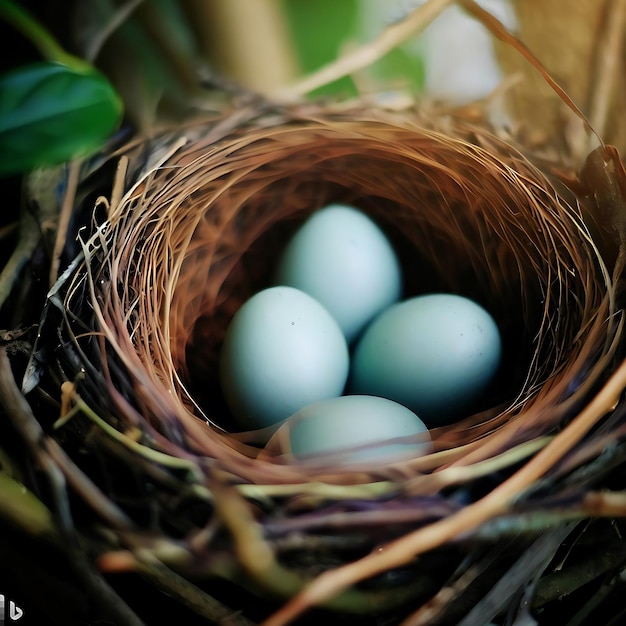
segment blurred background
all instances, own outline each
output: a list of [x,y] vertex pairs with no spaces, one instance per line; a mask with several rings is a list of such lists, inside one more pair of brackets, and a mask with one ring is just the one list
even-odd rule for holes
[[[31,11],[58,39],[68,51],[89,60],[106,73],[122,96],[129,118],[142,127],[151,124],[157,116],[184,115],[191,104],[209,106],[205,86],[229,83],[268,96],[278,89],[336,59],[340,55],[374,40],[385,27],[401,20],[426,0],[253,0],[122,0],[46,1],[30,0],[18,3]],[[424,93],[459,104],[486,96],[501,79],[491,39],[482,25],[454,5],[446,10],[425,32],[408,40],[362,71],[314,91],[311,96],[351,97],[362,94],[395,92],[413,97]],[[3,35],[10,44],[11,54],[2,61],[3,69],[37,59],[37,52],[22,36],[3,25]],[[515,28],[514,12],[509,0],[483,0],[479,3],[510,27]]]
[[[64,50],[89,63],[108,78],[123,104],[120,138],[135,132],[149,133],[162,124],[172,124],[191,116],[273,96],[340,57],[371,46],[387,27],[400,23],[415,10],[428,3],[422,0],[162,0],[0,0],[0,9],[13,5],[27,10]],[[486,97],[501,83],[502,73],[492,37],[481,23],[451,3],[422,33],[415,33],[375,61],[347,75],[303,94],[303,98],[329,98],[345,102],[358,97],[371,98],[390,107],[405,107],[422,98],[458,106]],[[18,112],[14,120],[0,126],[0,183],[6,207],[0,217],[0,239],[7,243],[0,252],[0,267],[5,263],[14,247],[23,195],[22,182],[27,168],[12,172],[17,151],[23,152],[32,166],[55,164],[59,159],[50,158],[58,141],[74,142],[80,130],[73,121],[72,103],[65,103],[65,88],[52,89],[44,78],[15,98],[8,87],[0,85],[0,117]],[[0,35],[9,53],[0,58],[0,76],[22,70],[47,60],[35,41],[0,15]],[[481,0],[481,5],[512,29],[517,27],[511,0]],[[70,111],[64,122],[50,111],[65,107]],[[29,126],[39,126],[29,135]]]
[[[521,51],[495,38],[482,23],[451,0],[49,0],[10,0],[31,12],[67,51],[94,65],[109,79],[123,101],[126,127],[148,132],[161,122],[174,122],[195,113],[222,108],[225,94],[271,98],[324,66],[361,49],[370,54],[376,50],[375,42],[387,27],[400,23],[425,4],[437,8],[440,15],[421,32],[417,30],[375,60],[319,88],[307,90],[305,97],[347,100],[358,96],[374,98],[388,106],[402,107],[416,100],[461,106],[489,98],[489,113],[498,125],[510,127],[528,146],[547,142],[561,135],[574,142],[566,126],[572,122],[562,101]],[[626,148],[624,125],[618,123],[626,101],[626,83],[619,77],[623,75],[624,0],[527,0],[478,0],[477,4],[500,21],[508,31],[520,39],[590,119],[604,139],[622,149]],[[0,61],[0,72],[42,60],[42,54],[24,35],[0,18],[0,33],[9,51]]]

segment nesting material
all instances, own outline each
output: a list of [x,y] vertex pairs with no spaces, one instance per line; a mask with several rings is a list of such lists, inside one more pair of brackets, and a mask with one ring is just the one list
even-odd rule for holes
[[[549,549],[536,543],[538,528],[563,529],[562,521],[585,517],[587,486],[603,471],[601,452],[624,437],[624,422],[612,408],[620,381],[611,378],[621,357],[622,317],[612,263],[584,220],[582,187],[565,184],[576,179],[525,154],[513,141],[497,138],[483,122],[421,112],[309,105],[237,113],[180,127],[110,155],[117,171],[91,196],[92,222],[79,235],[83,249],[59,284],[52,307],[66,312],[61,316],[48,315],[44,325],[57,328],[63,344],[46,367],[71,383],[67,398],[73,414],[59,422],[55,432],[77,464],[101,487],[100,495],[133,519],[133,529],[109,527],[108,548],[99,547],[98,564],[105,571],[149,568],[140,556],[148,553],[189,579],[192,594],[211,595],[211,580],[227,580],[258,595],[267,624],[286,623],[314,605],[345,614],[389,615],[426,624],[423,604],[440,617],[466,614],[470,605],[488,620],[495,615],[485,584],[510,575],[511,588],[498,597],[498,612],[517,599],[517,591],[535,577],[538,563],[520,564],[520,554],[549,554],[563,538],[548,534]],[[436,291],[459,293],[483,305],[498,322],[503,342],[503,363],[497,383],[476,413],[432,431],[433,453],[387,465],[296,464],[290,456],[286,436],[236,432],[218,386],[219,349],[230,319],[246,299],[269,284],[278,258],[289,236],[315,209],[334,202],[354,205],[374,218],[394,244],[404,269],[406,297]],[[136,482],[108,489],[102,471],[115,477],[132,471]],[[96,469],[77,456],[83,447],[99,451],[104,464]],[[221,600],[239,610],[227,593]],[[591,475],[581,470],[596,462]],[[151,504],[140,504],[149,492]]]

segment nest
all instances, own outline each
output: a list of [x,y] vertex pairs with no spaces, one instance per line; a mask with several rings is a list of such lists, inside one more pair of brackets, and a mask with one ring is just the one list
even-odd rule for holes
[[[66,269],[47,299],[37,342],[24,378],[24,391],[61,399],[60,406],[39,413],[49,451],[71,487],[72,529],[95,568],[107,576],[132,571],[209,623],[318,623],[320,619],[363,624],[481,623],[531,611],[549,616],[557,566],[549,566],[580,520],[616,515],[623,503],[600,491],[611,486],[624,458],[624,406],[619,400],[624,378],[619,244],[604,220],[611,210],[591,183],[600,154],[606,167],[612,153],[601,147],[580,172],[550,165],[490,131],[486,123],[451,114],[433,115],[418,111],[391,112],[378,108],[301,105],[287,108],[248,109],[189,124],[119,148],[80,182],[66,248]],[[440,290],[469,296],[492,312],[502,332],[505,360],[497,382],[479,412],[432,431],[434,451],[427,456],[383,466],[306,466],[293,463],[277,441],[265,449],[257,433],[236,432],[220,393],[216,369],[221,341],[232,315],[249,296],[268,285],[283,243],[311,212],[331,202],[351,203],[376,219],[398,250],[406,279],[405,297]]]

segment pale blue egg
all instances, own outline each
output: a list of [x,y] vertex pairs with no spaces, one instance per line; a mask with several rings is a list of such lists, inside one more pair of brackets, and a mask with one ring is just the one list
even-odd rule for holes
[[345,338],[336,321],[322,305],[306,293],[291,287],[279,286],[266,289],[254,295],[237,311],[227,330],[220,355],[220,378],[222,390],[227,404],[240,426],[249,429],[265,427],[281,421],[308,404],[340,395],[344,389],[349,369],[349,354]]
[[324,456],[333,455],[332,462],[344,465],[371,461],[388,462],[417,457],[428,453],[432,450],[431,438],[425,425],[413,412],[398,403],[379,397],[363,395],[350,395],[317,402],[300,410],[285,423],[289,428],[289,437],[292,454],[301,461],[324,461]]
[[338,322],[348,342],[352,341],[370,320],[400,298],[402,286],[402,274],[400,264],[393,248],[386,236],[376,223],[361,211],[349,206],[334,204],[314,212],[289,241],[279,261],[276,276],[277,283],[294,287],[306,292],[323,304]]
[[392,306],[379,315],[366,330],[357,345],[353,356],[350,389],[353,393],[379,395],[399,402],[417,413],[430,427],[446,423],[459,417],[461,412],[470,410],[474,402],[486,391],[499,367],[502,348],[499,330],[492,316],[482,307],[470,299],[451,294],[430,294],[409,299]]

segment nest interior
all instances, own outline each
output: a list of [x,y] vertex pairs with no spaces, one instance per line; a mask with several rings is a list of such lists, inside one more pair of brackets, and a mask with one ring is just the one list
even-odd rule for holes
[[[494,472],[472,471],[473,467],[543,441],[568,423],[588,398],[606,379],[618,352],[621,326],[614,285],[586,225],[575,195],[540,169],[510,143],[463,119],[447,119],[442,127],[417,112],[401,114],[361,109],[333,113],[323,109],[274,110],[247,118],[237,115],[181,128],[116,152],[117,178],[106,197],[97,194],[90,232],[79,231],[82,252],[59,284],[63,311],[57,332],[63,346],[52,358],[53,379],[73,382],[85,416],[57,424],[55,435],[70,453],[103,443],[87,434],[94,425],[86,406],[117,431],[164,456],[153,461],[160,471],[146,469],[152,460],[142,453],[141,471],[127,457],[128,441],[107,462],[122,478],[115,485],[83,457],[77,462],[136,523],[152,519],[150,531],[190,541],[216,512],[235,539],[219,548],[234,554],[241,542],[227,509],[240,506],[215,484],[216,477],[238,488],[251,509],[244,509],[273,541],[281,563],[309,576],[366,554],[375,546],[445,517],[478,499],[516,469],[529,452],[510,455]],[[259,449],[235,434],[215,376],[220,345],[230,319],[248,297],[271,283],[274,265],[288,237],[312,211],[331,202],[350,203],[371,215],[391,239],[402,261],[405,280],[404,297],[435,291],[457,292],[483,304],[497,321],[503,336],[505,359],[497,380],[476,411],[450,426],[434,430],[435,453],[395,465],[348,472],[336,467],[306,469],[271,454],[259,456]],[[361,492],[329,492],[307,500],[297,488],[307,482],[349,488],[384,484],[380,497],[381,517],[370,518]],[[173,497],[170,483],[159,474],[164,465],[178,479],[182,468],[194,468],[183,480],[209,488],[213,498]],[[413,596],[413,608],[433,594],[462,560],[468,548],[457,545],[440,548],[454,554],[428,588]],[[149,516],[123,477],[138,471],[158,496]],[[177,569],[197,574],[203,568],[220,579],[220,561],[206,565],[215,549],[210,540],[188,564]],[[597,447],[556,468],[547,484],[553,486],[598,452]],[[263,587],[249,562],[242,563],[251,588]],[[331,520],[338,507],[354,514],[336,527]],[[273,593],[290,596],[289,592],[266,580]],[[388,584],[375,577],[372,589]],[[290,541],[305,536],[298,550]],[[338,534],[343,548],[332,552]],[[511,559],[503,549],[501,565]],[[391,523],[381,531],[381,518]],[[290,546],[281,553],[281,540]]]
[[[549,181],[519,153],[491,137],[484,145],[417,126],[372,118],[340,118],[327,120],[303,119],[272,126],[242,127],[216,141],[209,127],[203,139],[194,128],[187,144],[159,167],[147,172],[109,215],[111,227],[104,260],[115,258],[103,288],[103,310],[124,351],[131,351],[155,386],[171,390],[175,412],[190,410],[229,431],[233,426],[221,401],[216,371],[220,345],[226,328],[235,311],[253,293],[271,284],[276,259],[291,232],[315,209],[331,202],[347,202],[369,213],[387,233],[401,256],[405,279],[404,297],[435,291],[457,292],[480,302],[495,316],[503,336],[505,359],[498,379],[480,408],[512,418],[560,380],[574,381],[587,375],[600,344],[589,349],[588,337],[595,332],[600,314],[612,325],[601,261],[577,209],[557,195]],[[589,350],[587,363],[571,362],[576,344]],[[568,392],[564,390],[551,401],[561,402]]]

